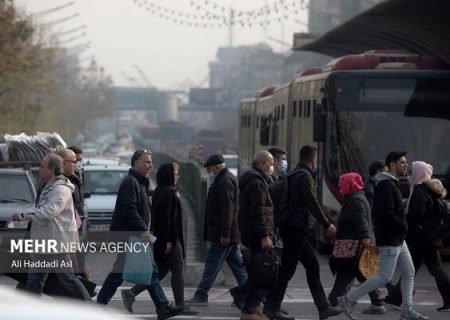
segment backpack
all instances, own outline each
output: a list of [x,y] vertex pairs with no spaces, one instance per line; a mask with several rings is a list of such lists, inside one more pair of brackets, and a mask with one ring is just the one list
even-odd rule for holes
[[450,215],[448,206],[446,201],[438,197],[435,201],[436,210],[435,211],[435,226],[437,233],[441,236],[445,236],[449,233],[450,229],[450,219],[449,215]]
[[273,204],[273,211],[274,221],[275,227],[281,227],[285,226],[288,222],[288,178],[298,173],[305,175],[310,174],[304,169],[294,169],[294,170],[285,175],[281,175],[278,180],[276,180],[269,185],[269,190],[270,194]]

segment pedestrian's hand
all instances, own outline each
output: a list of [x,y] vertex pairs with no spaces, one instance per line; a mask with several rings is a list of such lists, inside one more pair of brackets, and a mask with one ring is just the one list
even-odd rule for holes
[[164,252],[165,255],[170,254],[168,253],[172,252],[173,248],[173,244],[171,242],[167,242],[166,246],[166,250]]
[[17,213],[13,213],[11,217],[13,221],[21,221],[22,219],[21,214],[16,212]]
[[143,241],[149,242],[150,238],[150,234],[149,231],[146,231],[142,232],[140,236]]
[[261,246],[263,250],[267,250],[273,248],[273,244],[272,240],[270,236],[267,236],[261,239]]
[[229,244],[230,243],[230,239],[227,237],[221,237],[220,240],[222,246],[227,247]]
[[366,239],[362,239],[361,242],[361,243],[363,247],[368,246],[371,242],[370,238],[364,238]]
[[333,238],[335,235],[336,231],[336,227],[332,224],[330,224],[330,225],[326,230],[326,235],[331,238]]

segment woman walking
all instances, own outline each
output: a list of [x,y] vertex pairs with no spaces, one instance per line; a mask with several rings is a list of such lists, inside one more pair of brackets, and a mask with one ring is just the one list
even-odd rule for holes
[[[337,253],[330,257],[330,267],[332,271],[336,276],[333,287],[328,297],[331,305],[338,306],[338,297],[345,295],[345,294],[355,278],[362,283],[367,279],[359,272],[358,265],[358,261],[362,247],[374,242],[374,236],[372,230],[370,205],[363,192],[364,185],[362,178],[358,173],[351,172],[340,176],[339,185],[340,192],[344,199],[342,207],[337,223],[336,242],[335,248],[337,249],[339,243],[353,243],[353,251],[348,258],[336,258]],[[366,314],[384,314],[386,310],[380,297],[380,293],[377,289],[370,292],[371,306],[362,312]]]

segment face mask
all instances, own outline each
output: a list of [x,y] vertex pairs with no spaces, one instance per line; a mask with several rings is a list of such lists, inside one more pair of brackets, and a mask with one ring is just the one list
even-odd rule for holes
[[279,165],[279,171],[282,173],[286,173],[288,167],[288,163],[287,160],[281,160],[281,163]]

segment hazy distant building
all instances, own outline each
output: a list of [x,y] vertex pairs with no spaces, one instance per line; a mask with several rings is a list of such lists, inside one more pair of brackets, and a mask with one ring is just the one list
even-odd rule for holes
[[238,107],[239,103],[242,98],[255,96],[256,92],[262,88],[272,84],[279,84],[284,80],[283,67],[285,55],[273,51],[271,47],[265,44],[250,46],[228,47],[219,48],[217,55],[217,60],[209,63],[210,73],[209,72],[210,88],[220,88],[222,92],[223,107]]
[[385,0],[316,0],[310,1],[309,8],[309,33],[320,35],[337,26],[363,11]]

